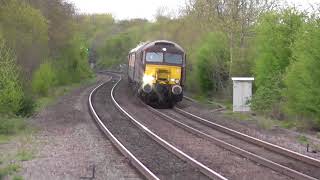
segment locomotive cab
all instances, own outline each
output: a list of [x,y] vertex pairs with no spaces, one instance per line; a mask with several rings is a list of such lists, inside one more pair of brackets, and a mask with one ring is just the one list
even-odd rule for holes
[[[178,45],[172,42],[166,41],[156,41],[154,42],[145,44],[144,46],[140,47],[141,51],[133,51],[136,57],[140,52],[141,60],[141,73],[140,77],[136,78],[140,87],[138,91],[139,95],[149,104],[166,104],[171,106],[178,102],[182,100],[183,96],[183,87],[185,79],[185,66],[186,62],[185,58],[186,56],[184,50]],[[130,73],[129,78],[133,79],[136,77],[130,77]],[[129,67],[130,65],[130,58],[129,60]],[[137,69],[138,71],[138,67],[133,67]]]

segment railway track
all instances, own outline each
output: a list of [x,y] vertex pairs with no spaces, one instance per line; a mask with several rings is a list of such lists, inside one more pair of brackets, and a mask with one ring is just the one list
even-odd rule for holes
[[[121,80],[120,75],[110,74],[113,80],[100,85],[91,92],[89,98],[89,108],[93,117],[101,129],[110,139],[114,144],[124,155],[138,171],[148,179],[226,179],[226,178],[194,159],[177,148],[158,136],[133,117],[118,103],[114,97],[115,88]],[[116,112],[120,111],[123,115]],[[108,92],[106,97],[106,92]]]
[[211,122],[195,115],[177,108],[174,111],[170,110],[158,110],[148,107],[149,110],[161,116],[168,121],[198,136],[208,140],[219,146],[265,166],[295,179],[309,179],[311,180],[320,179],[320,168],[318,160],[305,156],[261,140],[254,138]]
[[217,145],[242,156],[286,175],[295,179],[309,179],[311,180],[320,179],[320,161],[316,159],[306,156],[267,142],[258,139],[239,132],[217,124],[193,114],[176,107],[172,110],[158,110],[146,105],[149,110],[185,130],[210,141]]
[[190,155],[195,159],[201,162],[205,165],[228,178],[233,179],[255,179],[259,176],[261,180],[274,179],[290,179],[290,178],[277,172],[263,166],[261,166],[249,160],[215,145],[212,142],[188,132],[181,128],[177,127],[160,116],[150,111],[140,99],[135,97],[133,93],[128,87],[126,81],[119,84],[116,90],[115,97],[123,108],[147,127],[161,137]]
[[290,150],[271,143],[255,138],[245,134],[226,127],[212,122],[206,119],[202,118],[201,117],[191,113],[183,110],[179,108],[175,107],[174,110],[184,116],[194,120],[207,126],[220,131],[221,132],[225,133],[232,136],[237,137],[243,140],[262,147],[269,150],[291,158],[297,160],[304,162],[304,163],[312,165],[318,168],[320,168],[320,161],[314,158],[295,152]]
[[[141,103],[148,110],[169,122],[197,136],[207,140],[214,144],[257,163],[295,179],[320,179],[320,161],[297,153],[278,146],[246,135],[236,131],[211,122],[198,116],[178,108],[171,110],[157,110],[145,105]],[[131,112],[122,107],[116,100],[114,94],[115,89],[121,79],[118,79],[110,92],[110,97],[117,108],[121,112],[134,124],[143,132],[163,146],[165,146],[165,149],[186,162],[192,165],[193,168],[199,169],[202,174],[214,179],[221,179],[225,178],[208,167],[197,161],[179,150],[175,147],[159,137],[131,115]],[[127,148],[126,151],[124,145],[119,145],[120,141],[118,140],[114,142],[120,150],[144,176],[150,179],[163,179],[172,179],[174,176],[165,176],[154,173],[158,171],[148,167],[148,163],[139,161],[140,157],[135,157]],[[192,177],[188,176],[188,179],[201,179],[200,176],[196,177]],[[90,96],[96,92],[102,85],[94,90]],[[188,171],[193,173],[198,172],[197,170],[193,171],[189,169]],[[94,109],[92,105],[89,106]]]
[[297,153],[273,144],[254,138],[236,131],[214,123],[178,108],[171,110],[158,110],[145,105],[149,110],[165,119],[171,123],[172,123],[187,131],[214,143],[215,144],[221,147],[273,170],[295,179],[320,179],[320,161],[316,159]]

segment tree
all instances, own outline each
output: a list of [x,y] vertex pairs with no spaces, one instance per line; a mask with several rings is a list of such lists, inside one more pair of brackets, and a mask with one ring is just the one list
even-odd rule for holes
[[23,2],[16,0],[9,0],[1,4],[0,9],[0,28],[6,41],[8,46],[16,53],[17,61],[21,68],[26,81],[32,77],[32,72],[37,68],[43,59],[47,56],[48,52],[48,28],[47,21],[42,15],[40,11],[33,8],[29,5]]
[[75,10],[74,6],[66,1],[62,0],[23,0],[29,4],[34,8],[40,11],[46,19],[48,23],[49,48],[50,56],[56,57],[60,56],[63,49],[68,48],[68,43],[73,39],[73,35],[76,30],[75,27]]
[[210,33],[206,38],[206,39],[202,44],[197,51],[197,60],[196,64],[197,70],[197,75],[201,91],[206,94],[211,93],[223,92],[225,90],[226,84],[228,80],[228,69],[227,63],[229,60],[229,54],[228,43],[226,35],[222,33]]
[[99,65],[104,67],[108,67],[119,64],[124,63],[126,63],[127,55],[130,50],[136,46],[138,42],[136,42],[133,35],[127,32],[126,33],[122,33],[115,36],[111,38],[106,41],[104,47],[100,48],[98,52],[100,54],[99,61]]
[[267,112],[272,110],[273,108],[278,109],[279,103],[283,102],[281,93],[284,87],[283,77],[287,68],[291,62],[292,54],[291,46],[294,44],[296,35],[304,21],[304,15],[293,9],[288,9],[280,13],[274,12],[265,14],[258,22],[256,29],[257,34],[255,39],[256,53],[256,60],[254,71],[257,89],[253,99],[253,106],[255,110]]
[[292,48],[293,56],[294,61],[290,67],[286,76],[285,81],[287,88],[285,92],[287,98],[286,104],[291,114],[296,114],[313,120],[313,123],[320,129],[320,78],[320,63],[319,59],[320,55],[320,23],[319,19],[315,20],[312,20],[306,24],[303,28],[299,33],[296,41]]
[[19,81],[19,71],[17,67],[16,66],[16,59],[12,50],[6,46],[5,42],[0,33],[0,113],[7,113],[9,114],[16,113],[20,110],[20,106],[23,98],[23,93],[21,85]]
[[200,25],[202,29],[208,29],[212,32],[212,29],[219,31],[225,32],[228,36],[229,50],[230,55],[229,70],[229,76],[236,75],[247,75],[250,73],[249,71],[245,72],[240,68],[244,63],[248,64],[250,50],[248,46],[250,40],[253,36],[253,27],[259,16],[264,13],[273,10],[277,5],[277,0],[189,0],[187,4],[187,14],[189,14],[197,17],[198,20],[203,22]]

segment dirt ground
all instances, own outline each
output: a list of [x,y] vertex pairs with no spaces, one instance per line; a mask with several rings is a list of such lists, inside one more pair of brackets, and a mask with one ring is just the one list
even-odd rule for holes
[[[62,97],[53,105],[45,109],[30,120],[33,125],[41,130],[32,136],[32,144],[28,145],[34,149],[34,157],[30,160],[22,162],[22,167],[19,174],[25,179],[46,180],[69,179],[67,180],[78,179],[92,179],[94,171],[95,179],[107,180],[130,179],[141,179],[141,177],[137,172],[127,161],[97,127],[89,114],[87,103],[89,93],[96,85],[89,85],[74,90],[70,93]],[[6,146],[12,148],[19,148],[19,143],[12,142],[7,144],[1,145],[5,150]],[[99,82],[107,81],[108,77],[98,77]]]

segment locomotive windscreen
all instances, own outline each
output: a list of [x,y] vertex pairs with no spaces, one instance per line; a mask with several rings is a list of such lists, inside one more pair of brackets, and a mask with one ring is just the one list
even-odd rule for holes
[[166,53],[160,52],[147,52],[146,55],[146,61],[149,62],[162,63],[164,59],[165,64],[166,63],[171,64],[175,64],[179,65],[183,63],[183,56],[181,54],[165,52]]
[[170,53],[166,53],[165,52],[164,59],[166,63],[175,64],[182,64],[183,60],[183,59],[181,54]]
[[147,52],[146,55],[146,61],[149,62],[163,62],[163,53],[161,52]]

